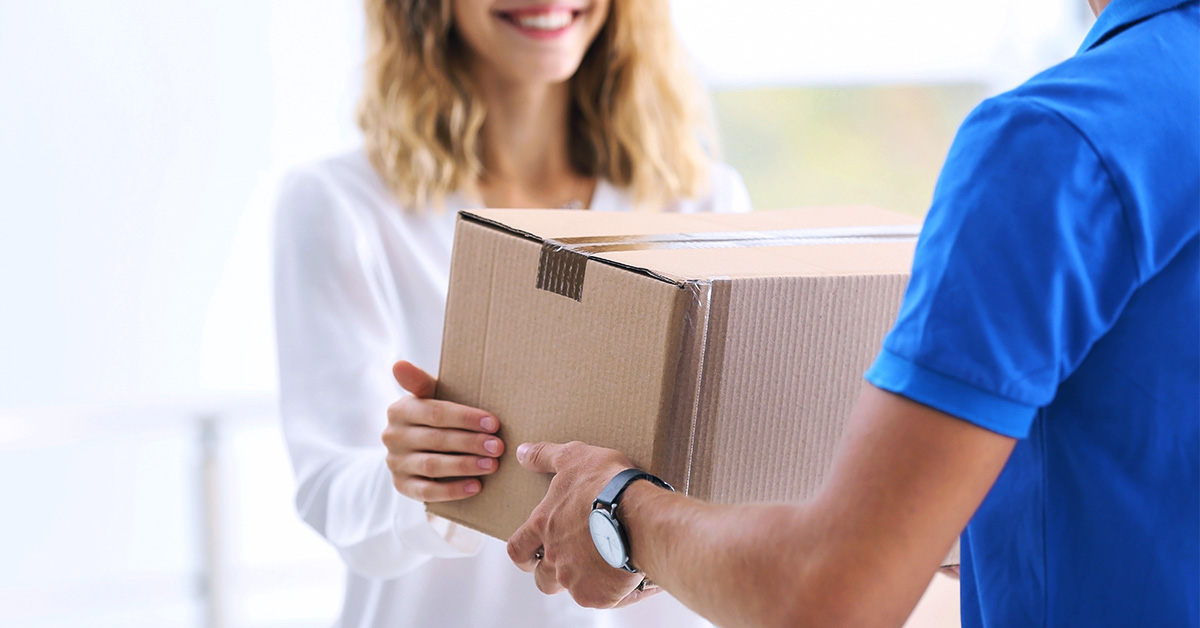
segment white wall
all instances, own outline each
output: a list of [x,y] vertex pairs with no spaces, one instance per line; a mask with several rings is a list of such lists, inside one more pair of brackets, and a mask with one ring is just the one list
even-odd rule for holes
[[[226,588],[219,612],[230,626],[328,625],[339,604],[341,568],[334,554],[293,516],[289,470],[273,415],[273,347],[268,315],[266,217],[274,184],[284,166],[356,144],[351,118],[361,49],[361,20],[358,0],[184,1],[176,0],[0,0],[0,491],[5,503],[0,528],[0,626],[201,626],[204,559],[201,417],[218,413],[218,570]],[[216,391],[259,391],[248,398]]]
[[842,84],[964,82],[991,84],[997,89],[1011,87],[1033,73],[1071,55],[1091,20],[1086,0],[908,0],[861,0],[850,2],[755,0],[721,1],[674,0],[673,9],[680,33],[711,84],[724,86],[799,84]]
[[234,233],[246,210],[265,199],[274,174],[285,164],[353,144],[356,136],[350,118],[360,46],[358,2],[282,1],[277,2],[114,0],[5,0],[0,3],[0,284],[6,296],[0,335],[0,407],[194,394],[199,390],[201,341],[210,303],[232,247]]

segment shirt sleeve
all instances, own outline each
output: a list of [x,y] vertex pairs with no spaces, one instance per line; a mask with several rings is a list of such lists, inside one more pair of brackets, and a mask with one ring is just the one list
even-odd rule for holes
[[872,384],[1010,437],[1026,437],[1037,411],[1053,399],[1060,383],[1076,369],[1095,341],[1110,329],[1139,283],[1130,232],[1111,179],[1089,142],[1068,122],[1046,106],[1012,97],[1000,97],[985,102],[963,122],[943,169],[916,251],[911,279],[897,320],[867,378]]
[[404,393],[390,377],[394,357],[406,353],[406,340],[399,332],[387,305],[387,292],[376,279],[374,252],[366,232],[322,173],[302,170],[291,174],[282,186],[275,215],[274,238],[275,316],[278,341],[282,424],[297,483],[296,504],[300,516],[338,551],[350,570],[370,578],[397,578],[435,556],[464,556],[478,550],[477,542],[463,541],[465,535],[447,535],[443,521],[427,516],[422,504],[394,491],[380,435],[386,425],[386,407]]

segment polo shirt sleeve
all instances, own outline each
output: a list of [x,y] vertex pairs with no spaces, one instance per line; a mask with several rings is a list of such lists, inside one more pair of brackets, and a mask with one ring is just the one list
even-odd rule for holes
[[866,378],[874,385],[1004,435],[1019,438],[1027,436],[1037,410],[1054,399],[1058,385],[1076,369],[1095,341],[1111,328],[1138,283],[1130,233],[1111,179],[1089,142],[1063,117],[1042,105],[1009,95],[987,101],[970,115],[958,132],[937,184],[934,199],[917,246],[911,278],[896,323]]

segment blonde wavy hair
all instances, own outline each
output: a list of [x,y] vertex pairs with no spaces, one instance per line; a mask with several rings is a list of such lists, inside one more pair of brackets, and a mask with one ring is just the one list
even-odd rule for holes
[[[640,208],[658,208],[673,199],[697,196],[707,190],[708,166],[718,150],[708,98],[689,70],[671,22],[667,0],[612,0],[608,18],[571,79],[569,164],[580,175],[604,178],[613,184],[631,189]],[[442,204],[446,195],[460,190],[474,195],[477,182],[487,169],[482,160],[480,131],[488,115],[467,71],[465,45],[454,30],[450,0],[365,0],[368,51],[357,117],[369,159],[404,206],[416,209]]]

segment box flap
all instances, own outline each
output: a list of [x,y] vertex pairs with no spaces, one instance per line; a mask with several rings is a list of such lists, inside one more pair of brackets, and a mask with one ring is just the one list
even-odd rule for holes
[[907,273],[921,222],[915,217],[870,207],[848,207],[769,211],[744,214],[642,214],[543,210],[485,210],[464,213],[465,219],[482,223],[545,244],[538,286],[577,299],[585,271],[585,259],[594,259],[675,283],[719,277],[815,276]]
[[579,237],[670,234],[678,232],[699,233],[729,231],[768,231],[793,229],[800,225],[809,228],[818,228],[891,226],[920,224],[920,219],[909,215],[868,206],[847,206],[759,211],[747,213],[698,213],[694,214],[584,211],[578,210],[482,209],[463,212],[465,218],[490,224],[539,241]]

